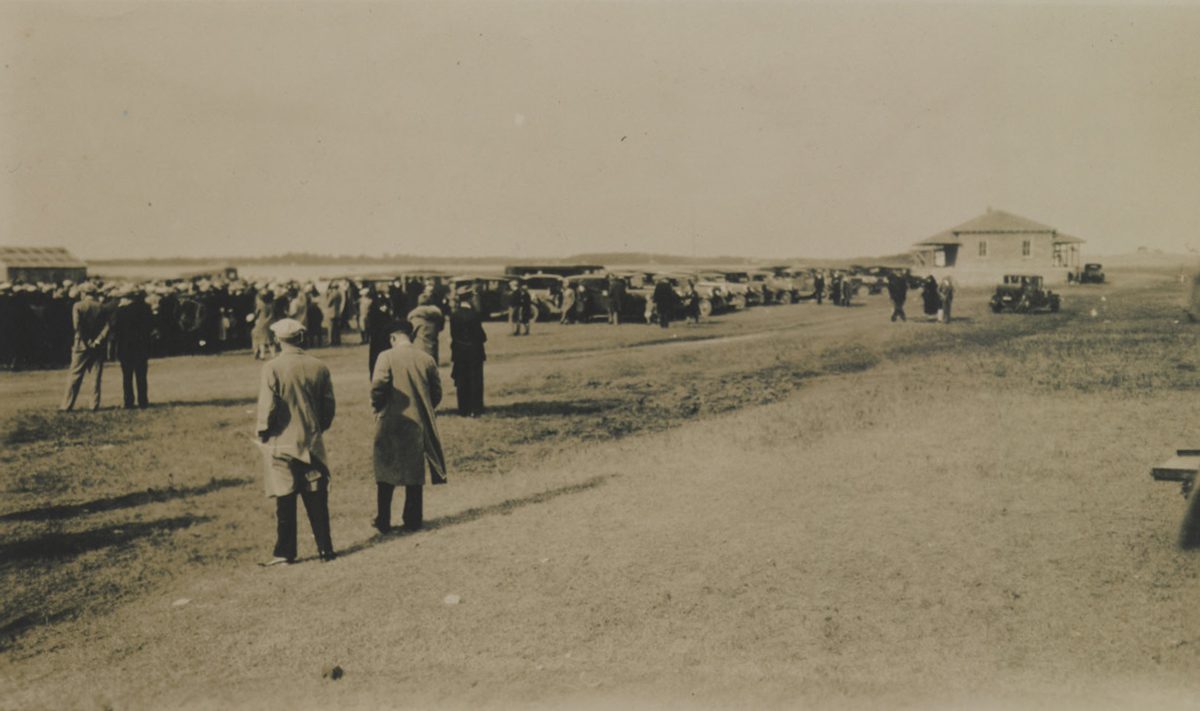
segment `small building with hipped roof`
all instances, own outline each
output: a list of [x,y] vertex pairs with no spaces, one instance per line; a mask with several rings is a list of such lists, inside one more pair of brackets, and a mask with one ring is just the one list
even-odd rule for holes
[[33,284],[41,282],[58,283],[68,280],[78,283],[87,279],[87,264],[62,247],[34,247],[0,246],[0,280],[16,283],[21,282]]
[[1084,240],[1064,233],[1055,228],[1015,214],[989,208],[985,213],[915,244],[912,253],[916,267],[948,273],[971,281],[990,278],[1000,273],[1017,273],[1040,274],[1050,280],[1066,279],[1066,274],[1080,268],[1080,250]]

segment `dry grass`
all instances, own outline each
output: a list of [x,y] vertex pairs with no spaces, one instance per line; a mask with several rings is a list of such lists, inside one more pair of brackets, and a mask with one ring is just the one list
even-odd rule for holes
[[[544,340],[497,338],[489,372],[492,414],[479,420],[443,419],[455,477],[429,494],[431,532],[379,542],[369,536],[369,432],[359,352],[328,352],[342,409],[333,434],[335,543],[351,554],[330,567],[306,564],[267,575],[248,565],[269,541],[271,525],[244,443],[254,366],[233,358],[185,359],[151,368],[165,395],[200,402],[142,413],[59,418],[34,409],[8,414],[3,482],[10,494],[0,518],[4,539],[5,620],[18,636],[5,664],[15,689],[3,707],[86,705],[96,698],[122,706],[489,706],[690,702],[700,706],[848,705],[909,706],[985,701],[1024,706],[1177,704],[1197,691],[1191,670],[1195,561],[1171,546],[1182,501],[1174,488],[1150,483],[1147,466],[1189,439],[1198,332],[1174,321],[1175,290],[1155,282],[1071,293],[1060,315],[991,317],[969,293],[958,325],[888,324],[881,300],[864,309],[763,308],[690,331],[732,340],[631,347],[662,339],[656,328],[622,327],[617,348],[596,343],[607,327],[543,328]],[[348,670],[337,686],[321,680],[319,669],[332,662]],[[464,597],[457,607],[440,602],[449,591]]]

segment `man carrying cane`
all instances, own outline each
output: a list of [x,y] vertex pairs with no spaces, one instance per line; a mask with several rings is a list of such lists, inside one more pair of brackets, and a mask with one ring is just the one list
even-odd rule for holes
[[303,501],[313,533],[319,558],[324,562],[335,559],[331,538],[328,505],[329,470],[322,435],[331,426],[335,413],[335,401],[329,369],[317,359],[306,354],[300,347],[306,330],[300,322],[289,318],[272,324],[271,329],[281,346],[281,354],[263,365],[259,396],[256,432],[266,459],[265,486],[267,495],[276,499],[277,536],[273,558],[262,565],[272,565],[295,562],[297,555],[296,495]]

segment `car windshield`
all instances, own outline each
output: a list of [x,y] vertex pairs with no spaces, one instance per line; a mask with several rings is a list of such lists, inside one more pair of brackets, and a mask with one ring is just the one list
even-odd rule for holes
[[525,278],[525,284],[531,289],[551,289],[557,287],[561,282],[559,279],[551,277],[533,277],[531,278]]
[[725,273],[725,278],[732,283],[746,283],[749,279],[748,274],[741,272],[732,272],[728,273]]

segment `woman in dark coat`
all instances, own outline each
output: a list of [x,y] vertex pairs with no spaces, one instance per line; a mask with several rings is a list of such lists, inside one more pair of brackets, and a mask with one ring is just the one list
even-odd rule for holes
[[936,279],[931,275],[926,278],[923,284],[922,293],[924,309],[924,313],[929,316],[936,316],[938,311],[941,306],[941,300],[938,291],[938,285]]

